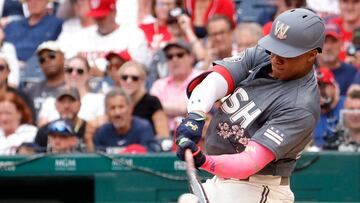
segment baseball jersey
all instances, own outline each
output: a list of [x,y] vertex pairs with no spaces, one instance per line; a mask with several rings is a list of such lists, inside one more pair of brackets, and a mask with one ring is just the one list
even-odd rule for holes
[[264,146],[273,152],[277,158],[256,174],[269,175],[276,175],[288,177],[294,169],[296,161],[305,147],[312,139],[311,135],[319,117],[320,113],[320,101],[319,92],[313,70],[301,78],[288,81],[275,80],[268,75],[271,71],[270,55],[266,53],[264,49],[258,46],[246,50],[239,56],[224,59],[214,63],[223,67],[223,71],[217,71],[226,79],[233,82],[234,89],[224,100],[219,109],[213,117],[208,129],[206,139],[206,152],[211,155],[230,154],[242,152],[249,141],[252,140]]

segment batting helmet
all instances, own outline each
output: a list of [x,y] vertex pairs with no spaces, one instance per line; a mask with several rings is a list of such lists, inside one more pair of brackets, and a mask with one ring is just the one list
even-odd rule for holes
[[274,20],[270,34],[260,39],[258,43],[260,46],[271,52],[275,54],[286,58],[290,58],[298,56],[310,50],[317,49],[321,52],[325,39],[325,28],[323,20],[317,15],[313,12],[309,10],[301,8],[293,9],[286,11],[281,14]]

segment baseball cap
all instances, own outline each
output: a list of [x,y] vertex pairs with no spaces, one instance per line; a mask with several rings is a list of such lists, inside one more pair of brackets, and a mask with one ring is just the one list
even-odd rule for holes
[[339,28],[336,24],[332,23],[328,23],[326,24],[325,25],[325,35],[327,36],[331,36],[339,40],[342,36],[341,32]]
[[61,97],[65,96],[69,96],[75,99],[76,100],[80,100],[80,95],[77,89],[73,87],[62,87],[64,88],[60,89],[59,93],[57,94],[56,98],[58,101]]
[[147,153],[147,149],[143,146],[139,144],[131,144],[129,145],[122,150],[121,153],[126,154],[145,154]]
[[302,8],[297,8],[286,11],[280,14],[273,22],[270,34],[265,36],[259,40],[258,44],[265,49],[277,55],[287,58],[292,58],[298,56],[316,48],[320,48],[320,53],[323,46],[325,39],[325,28],[323,20],[317,15],[313,12],[309,10]]
[[87,16],[95,18],[99,18],[107,16],[110,12],[116,9],[116,0],[89,0],[90,7],[90,11],[86,14]]
[[48,125],[47,129],[49,134],[54,134],[66,136],[75,136],[74,129],[73,125],[72,124],[69,120],[64,119],[60,119],[58,120],[53,121]]
[[47,41],[43,42],[38,46],[36,50],[36,54],[38,54],[42,51],[44,50],[48,50],[56,52],[62,52],[62,51],[59,45],[56,41]]
[[172,47],[177,47],[181,48],[185,50],[189,53],[191,53],[191,45],[188,43],[184,41],[181,40],[169,42],[163,47],[163,51],[166,52],[167,52],[168,49]]
[[328,68],[325,67],[321,67],[317,69],[316,75],[318,82],[321,82],[327,84],[332,84],[334,85],[336,83],[335,78],[333,74]]
[[108,60],[110,60],[113,56],[117,56],[121,58],[124,62],[130,61],[132,59],[128,52],[126,51],[116,52],[110,51],[112,52],[107,53],[105,57]]

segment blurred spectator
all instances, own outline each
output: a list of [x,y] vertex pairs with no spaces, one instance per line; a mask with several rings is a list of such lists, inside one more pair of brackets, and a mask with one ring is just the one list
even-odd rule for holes
[[34,102],[37,117],[43,103],[47,97],[55,97],[58,93],[59,89],[65,84],[64,77],[64,56],[59,46],[56,42],[52,41],[48,41],[43,43],[37,48],[36,53],[37,53],[41,69],[45,76],[45,80],[44,80],[39,83],[37,83],[30,87],[27,91]]
[[0,1],[0,17],[1,15],[0,23],[0,27],[4,27],[9,23],[11,22],[22,18],[24,14],[22,5],[20,1],[8,0],[4,0]]
[[120,69],[118,73],[119,83],[123,89],[131,98],[134,105],[133,111],[133,115],[143,118],[149,121],[152,125],[154,131],[157,138],[162,138],[169,137],[170,134],[168,125],[168,121],[165,113],[158,98],[147,93],[145,86],[146,77],[146,73],[145,69],[142,64],[134,61],[129,61],[123,65]]
[[[273,2],[275,7],[276,7],[276,11],[273,17],[274,20],[280,13],[281,13],[287,10],[289,10],[295,8],[306,7],[306,0],[274,0],[276,1],[271,1]],[[272,21],[270,21],[264,25],[263,28],[263,35],[266,35],[270,33],[272,25]]]
[[170,18],[169,15],[170,11],[175,8],[181,6],[181,2],[178,1],[180,0],[152,0],[152,10],[153,14],[156,19],[155,22],[146,24],[141,24],[139,27],[144,31],[145,35],[146,38],[150,48],[154,51],[158,50],[159,49],[164,46],[167,42],[171,40],[171,36],[169,32],[168,31],[167,24]]
[[258,41],[263,35],[262,29],[261,25],[255,22],[242,22],[237,25],[235,29],[234,37],[234,41],[236,46],[236,53],[240,53],[247,48],[251,47],[256,46]]
[[360,27],[359,27],[354,30],[351,44],[348,46],[346,58],[346,62],[348,62],[352,64],[359,70],[360,70]]
[[90,83],[91,89],[95,92],[107,93],[110,89],[116,85],[118,85],[116,83],[118,76],[117,72],[124,63],[132,59],[131,58],[131,57],[127,51],[122,51],[118,53],[113,52],[109,52],[105,57],[108,63],[106,70],[105,76],[99,80],[99,78],[91,78]]
[[327,68],[322,67],[317,69],[316,75],[320,91],[320,99],[321,113],[320,118],[315,129],[313,136],[315,146],[321,149],[336,149],[338,145],[336,142],[341,135],[341,131],[338,127],[339,122],[340,112],[344,105],[345,97],[340,95],[340,91],[337,83],[331,71]]
[[74,131],[74,127],[73,127],[72,123],[65,119],[62,119],[51,122],[48,126],[48,138],[49,140],[47,152],[58,153],[68,153],[81,152],[82,150],[79,145],[79,141]]
[[155,20],[152,13],[152,8],[153,0],[149,1],[150,0],[138,0],[138,8],[137,23],[140,24],[146,24],[154,22]]
[[31,142],[25,142],[18,146],[16,150],[16,154],[23,155],[33,155],[39,153],[44,152],[45,149],[42,148],[36,144]]
[[14,45],[4,40],[5,36],[5,35],[2,28],[0,28],[0,52],[4,55],[5,55],[10,69],[10,73],[8,77],[8,83],[9,85],[14,87],[18,87],[20,80],[20,75],[19,64],[18,64],[16,51]]
[[123,89],[119,88],[114,88],[107,93],[105,99],[106,114],[108,115],[109,122],[100,127],[96,132],[94,138],[94,144],[98,150],[105,150],[109,153],[119,153],[127,147],[133,144],[139,144],[146,148],[150,151],[154,151],[153,146],[155,142],[155,135],[153,131],[150,123],[146,120],[132,115],[133,102],[130,97]]
[[345,103],[344,108],[341,113],[342,113],[343,122],[342,120],[342,122],[344,130],[344,138],[343,143],[341,143],[339,147],[339,151],[343,151],[360,152],[360,85],[356,84],[349,86]]
[[153,85],[151,89],[150,94],[158,97],[168,117],[169,121],[170,130],[174,132],[176,125],[176,118],[185,116],[187,112],[187,103],[186,88],[189,82],[198,75],[200,74],[200,71],[194,70],[193,65],[194,61],[194,57],[192,54],[191,49],[189,44],[180,41],[168,43],[163,49],[167,59],[167,63],[169,70],[169,76],[156,80]]
[[315,11],[318,15],[324,19],[331,17],[333,17],[339,14],[339,1],[337,0],[306,0],[307,6],[311,9]]
[[7,81],[8,79],[9,74],[11,71],[7,62],[6,56],[2,54],[0,54],[0,95],[4,94],[7,92],[12,92],[19,96],[24,100],[26,104],[29,108],[31,112],[33,122],[34,120],[35,122],[35,111],[34,107],[33,100],[30,99],[29,95],[24,92],[21,90],[8,85]]
[[12,155],[16,153],[16,148],[24,142],[33,142],[38,128],[32,125],[32,119],[30,110],[23,100],[16,93],[9,92],[0,95],[0,155]]
[[[167,23],[167,29],[172,39],[168,42],[182,41],[186,41],[190,43],[192,49],[195,56],[197,60],[203,60],[205,56],[205,49],[202,40],[198,39],[193,30],[190,17],[184,13],[183,8],[178,7],[170,11],[169,16]],[[162,49],[160,49],[153,54],[152,60],[149,68],[147,80],[147,88],[150,89],[154,81],[160,78],[163,78],[169,75],[166,58],[164,53]]]
[[353,82],[351,83],[354,84],[360,84],[360,71],[358,71],[354,78]]
[[93,18],[90,17],[86,15],[89,11],[90,10],[88,0],[69,0],[71,8],[75,16],[65,21],[64,22],[62,26],[62,30],[57,40],[63,50],[67,50],[72,48],[71,47],[75,41],[74,40],[73,36],[82,31],[91,27],[95,25]]
[[341,38],[341,34],[336,24],[325,24],[325,32],[326,36],[324,45],[323,47],[322,54],[318,55],[317,60],[319,67],[326,67],[330,69],[334,75],[336,80],[339,85],[341,95],[346,95],[346,92],[351,83],[352,83],[353,79],[357,72],[356,68],[352,65],[341,61],[339,58],[339,54],[341,49],[342,43]]
[[8,24],[5,28],[5,40],[10,42],[15,45],[18,58],[19,61],[25,62],[33,55],[36,49],[42,42],[50,40],[56,40],[61,31],[62,21],[58,18],[54,16],[48,14],[48,10],[47,6],[50,0],[24,0],[21,2],[25,3],[29,11],[29,17],[25,18],[25,17],[20,20],[14,21]]
[[[86,136],[91,137],[95,130],[94,126],[79,117],[78,113],[82,105],[80,101],[80,95],[77,89],[73,87],[63,87],[57,96],[55,106],[56,106],[57,114],[60,114],[60,119],[65,119],[69,121],[74,127],[74,132],[78,138],[79,142],[82,143],[86,141]],[[38,132],[35,138],[35,143],[42,147],[46,147],[48,143],[48,127],[51,123],[47,123],[41,127]],[[93,147],[92,140],[91,140],[88,147],[89,149]],[[89,133],[90,135],[85,134]]]
[[111,51],[118,52],[123,51],[127,51],[132,58],[144,64],[149,64],[151,54],[148,50],[148,48],[144,34],[141,29],[123,24],[120,27],[115,21],[116,10],[115,7],[116,0],[89,0],[90,6],[90,11],[86,14],[94,19],[96,25],[95,29],[88,29],[75,36],[74,42],[70,50],[65,50],[66,56],[73,56],[77,54],[87,58],[91,67],[91,75],[96,76],[102,76],[106,69],[106,62],[105,55]]
[[332,24],[333,23],[337,24],[340,29],[342,35],[340,39],[343,43],[339,54],[340,60],[344,61],[345,59],[347,50],[351,42],[353,31],[355,28],[360,27],[360,1],[358,0],[339,0],[339,4],[340,16],[338,17],[333,18],[329,20]]
[[232,24],[232,28],[234,28],[236,24],[235,19],[236,19],[235,12],[235,3],[231,0],[184,0],[184,5],[187,12],[190,15],[192,24],[193,24],[195,33],[196,33],[197,37],[202,38],[206,37],[206,26],[210,18],[215,15],[223,15],[227,17]]
[[[90,67],[85,58],[78,56],[66,60],[65,65],[65,86],[75,88],[79,92],[80,98],[75,98],[81,101],[81,106],[80,110],[78,114],[79,118],[90,123],[95,127],[98,127],[103,124],[106,120],[105,112],[104,107],[104,95],[100,93],[94,93],[90,92],[90,88],[88,84],[88,81],[90,77],[89,73]],[[58,119],[61,117],[55,106],[55,97],[50,97],[45,100],[39,113],[38,120],[38,126],[40,126],[51,121]]]
[[206,29],[207,27],[208,40],[206,46],[206,51],[204,60],[201,68],[206,70],[210,67],[213,61],[218,60],[232,56],[233,31],[232,29],[231,22],[226,16],[216,15],[218,16],[213,16],[209,19]]

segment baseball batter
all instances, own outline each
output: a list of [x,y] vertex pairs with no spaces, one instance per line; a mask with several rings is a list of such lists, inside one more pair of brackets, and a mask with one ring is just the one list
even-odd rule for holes
[[[195,165],[215,175],[214,177],[203,184],[205,190],[211,203],[236,202],[255,203],[274,202],[294,202],[294,196],[289,186],[289,180],[297,160],[306,146],[311,140],[311,134],[316,124],[320,114],[320,105],[319,92],[316,79],[314,75],[313,64],[317,54],[321,52],[325,38],[324,31],[324,24],[321,18],[311,11],[304,9],[293,9],[283,13],[277,17],[273,23],[271,33],[259,40],[258,46],[247,49],[239,56],[216,61],[212,70],[201,75],[193,80],[188,87],[188,115],[177,128],[178,157],[184,161],[184,151],[189,148],[193,153]],[[215,101],[226,98],[211,122],[205,139],[207,156],[196,145],[200,138],[205,118],[204,113],[209,112]]]

